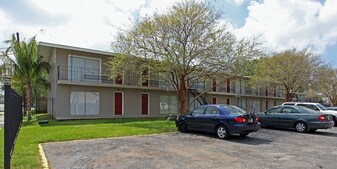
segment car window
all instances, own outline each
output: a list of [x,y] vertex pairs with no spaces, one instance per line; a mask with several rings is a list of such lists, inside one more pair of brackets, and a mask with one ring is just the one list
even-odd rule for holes
[[303,104],[297,104],[297,106],[302,106],[313,110],[317,110],[315,111],[319,110],[315,105]]
[[320,110],[327,110],[324,106],[320,104],[316,104],[317,106],[317,108],[318,106]]
[[205,114],[219,114],[218,108],[216,107],[207,107],[206,112],[205,110]]
[[243,110],[238,107],[230,105],[221,105],[220,107],[224,108],[225,109],[231,114],[246,114],[246,111]]
[[199,115],[204,113],[205,108],[204,107],[200,107],[196,109],[191,112],[192,115]]
[[272,108],[270,109],[265,113],[270,114],[280,113],[281,112],[281,108],[283,107],[275,107],[277,108]]
[[282,111],[282,113],[297,113],[299,112],[295,109],[291,107],[284,107]]

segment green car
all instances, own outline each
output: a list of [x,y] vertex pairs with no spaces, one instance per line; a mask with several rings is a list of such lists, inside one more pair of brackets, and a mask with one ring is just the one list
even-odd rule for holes
[[283,106],[279,106],[273,107],[266,111],[262,113],[257,113],[260,119],[261,126],[266,126],[280,128],[290,129],[294,129],[299,132],[306,132],[310,131],[313,132],[319,129],[328,129],[333,127],[334,123],[332,119],[332,115],[326,114],[321,113],[304,107],[298,106],[291,106],[285,105]]

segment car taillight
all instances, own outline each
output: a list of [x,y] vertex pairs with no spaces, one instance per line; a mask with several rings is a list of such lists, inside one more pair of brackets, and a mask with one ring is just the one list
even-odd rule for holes
[[321,115],[317,117],[319,118],[318,119],[323,122],[325,122],[327,120],[325,116]]
[[258,122],[259,122],[259,118],[260,117],[256,116],[255,121]]
[[239,123],[243,123],[246,122],[246,118],[244,117],[238,117],[234,118],[235,121]]

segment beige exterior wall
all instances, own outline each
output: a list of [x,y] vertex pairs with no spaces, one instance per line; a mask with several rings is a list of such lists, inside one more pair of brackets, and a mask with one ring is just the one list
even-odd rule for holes
[[[147,86],[123,85],[108,83],[100,83],[78,82],[58,79],[58,66],[69,66],[69,56],[72,55],[93,58],[97,58],[101,60],[100,68],[105,70],[108,68],[105,64],[111,56],[100,53],[88,52],[52,47],[40,47],[41,51],[44,51],[43,56],[48,56],[48,60],[51,64],[51,70],[49,78],[51,85],[50,91],[48,93],[48,111],[57,119],[76,119],[99,118],[126,118],[149,117],[164,117],[168,114],[160,114],[160,96],[165,95],[176,96],[176,92],[166,88],[159,88],[158,85],[150,84]],[[218,104],[226,104],[228,99],[230,100],[230,104],[239,106],[248,111],[253,107],[257,105],[258,111],[265,111],[267,107],[266,102],[268,99],[268,108],[274,106],[274,100],[278,106],[283,102],[283,98],[270,96],[262,96],[265,91],[262,88],[262,95],[257,96],[244,92],[239,95],[235,93],[235,80],[232,80],[230,84],[231,90],[230,88],[231,93],[220,92],[220,86],[218,86],[216,92],[210,92],[205,96],[209,103],[212,103],[212,98],[216,98]],[[99,92],[99,113],[94,115],[70,115],[70,95],[71,91],[94,92]],[[123,92],[123,96],[124,110],[123,115],[114,115],[114,92]],[[149,115],[141,115],[141,97],[142,93],[149,93]],[[212,86],[212,82],[208,82],[204,87],[209,88]],[[248,90],[248,87],[243,88]]]

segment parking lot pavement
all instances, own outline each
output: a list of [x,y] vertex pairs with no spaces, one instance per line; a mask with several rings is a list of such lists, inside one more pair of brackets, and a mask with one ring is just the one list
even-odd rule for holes
[[308,133],[304,134],[286,130],[268,129],[262,129],[258,132],[252,133],[246,138],[232,137],[228,140],[220,140],[213,135],[196,133],[176,133],[142,136],[136,136],[93,140],[52,143],[47,143],[42,145],[50,165],[52,169],[81,168],[94,168],[143,169],[171,168],[173,169],[184,168],[188,169],[203,168],[249,168],[253,169],[270,168],[303,168],[308,169],[313,168],[335,169],[337,156],[337,127],[329,130],[319,130],[315,133]]

